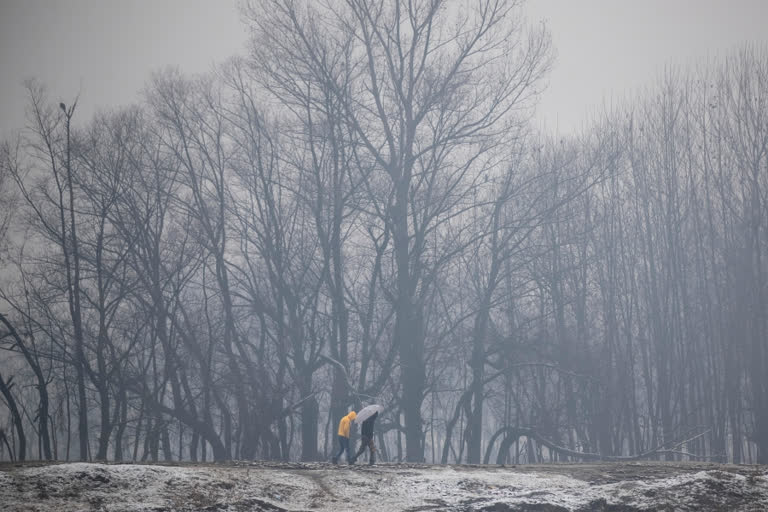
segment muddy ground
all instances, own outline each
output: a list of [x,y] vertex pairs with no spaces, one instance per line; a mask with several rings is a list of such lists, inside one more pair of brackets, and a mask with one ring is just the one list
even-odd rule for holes
[[651,462],[498,466],[391,464],[346,466],[317,463],[235,462],[226,464],[40,464],[0,464],[0,510],[37,511],[102,510],[118,511],[137,510],[168,511],[176,510],[235,511],[343,511],[347,510],[418,511],[522,511],[567,512],[607,511],[624,512],[653,511],[768,511],[768,467],[696,463],[665,463]]

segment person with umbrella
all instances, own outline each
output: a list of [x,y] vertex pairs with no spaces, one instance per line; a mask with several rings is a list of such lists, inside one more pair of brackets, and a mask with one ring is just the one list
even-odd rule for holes
[[346,451],[347,455],[347,459],[350,464],[353,463],[349,442],[351,426],[351,422],[355,420],[356,416],[356,411],[352,411],[340,420],[338,431],[338,437],[340,445],[340,450],[332,459],[333,464],[337,464],[342,454]]
[[370,449],[369,465],[375,465],[375,459],[374,430],[374,423],[383,407],[379,405],[370,405],[361,410],[355,419],[356,423],[362,423],[361,430],[361,444],[358,451],[348,463],[354,464],[359,456],[365,451],[366,447]]

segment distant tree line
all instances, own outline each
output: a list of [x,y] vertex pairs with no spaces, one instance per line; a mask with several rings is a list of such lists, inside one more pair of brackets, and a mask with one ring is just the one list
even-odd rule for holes
[[524,25],[518,1],[482,0],[456,10],[451,3],[347,0],[324,3],[262,0],[243,7],[252,33],[247,54],[194,78],[169,69],[154,75],[140,104],[80,120],[75,99],[57,105],[37,82],[28,82],[30,127],[0,151],[0,459],[128,460],[328,459],[340,417],[371,402],[386,406],[376,428],[383,460],[485,463],[642,458],[768,463],[768,247],[768,52],[746,46],[720,62],[665,73],[654,89],[601,116],[580,134],[561,138],[532,131],[529,121],[552,58],[547,30]]

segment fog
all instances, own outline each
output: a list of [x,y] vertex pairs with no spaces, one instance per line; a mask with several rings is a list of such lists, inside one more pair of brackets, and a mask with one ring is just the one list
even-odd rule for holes
[[[757,26],[765,4],[738,4],[729,13],[746,24],[717,27],[719,3],[655,15],[611,8],[574,47],[561,43],[585,15],[499,0],[466,3],[362,1],[305,2],[255,0],[226,8],[218,26],[227,27],[233,10],[242,34],[211,48],[197,10],[177,14],[179,25],[198,27],[197,47],[171,51],[166,67],[145,45],[126,62],[114,51],[140,33],[126,28],[92,57],[103,76],[74,90],[43,69],[22,87],[26,121],[15,121],[0,150],[0,460],[330,460],[336,453],[340,419],[371,404],[382,405],[371,439],[380,461],[490,464],[639,459],[747,463],[768,463],[768,264],[762,250],[768,248],[768,46],[742,27]],[[609,41],[655,28],[666,36],[639,42],[632,54]],[[574,70],[573,50],[598,52],[604,66]],[[164,8],[141,19],[149,39],[163,33]],[[123,62],[141,78],[140,86],[117,78]],[[131,16],[102,5],[99,16]],[[631,31],[617,30],[619,19],[636,21]],[[122,92],[89,98],[89,88]],[[365,429],[349,427],[354,447]],[[678,33],[669,29],[689,18],[696,20]]]

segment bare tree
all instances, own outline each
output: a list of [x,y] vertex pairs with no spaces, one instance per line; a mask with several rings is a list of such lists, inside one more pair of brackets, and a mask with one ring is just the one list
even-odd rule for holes
[[[59,246],[62,252],[66,283],[66,293],[72,328],[73,358],[77,379],[79,447],[81,460],[88,460],[88,409],[85,386],[87,361],[85,357],[81,305],[81,291],[80,260],[75,209],[75,192],[73,182],[71,124],[77,101],[68,108],[63,102],[58,105],[61,113],[47,102],[44,89],[38,84],[30,81],[27,86],[30,96],[30,108],[32,137],[28,144],[29,149],[40,168],[34,168],[34,172],[46,172],[55,184],[52,195],[46,188],[29,190],[26,180],[30,170],[16,166],[11,170],[26,203],[36,216],[42,236]],[[49,207],[53,207],[56,213],[52,216]]]
[[[252,53],[254,62],[282,83],[295,68],[308,69],[334,87],[345,111],[345,121],[358,139],[367,160],[389,179],[383,194],[371,197],[391,231],[396,272],[394,341],[399,353],[408,460],[423,459],[422,406],[425,388],[425,350],[424,297],[429,296],[430,276],[438,269],[429,262],[428,235],[461,211],[461,205],[478,173],[488,166],[487,155],[513,133],[508,125],[535,90],[535,84],[547,66],[548,39],[544,31],[526,37],[515,19],[516,3],[484,1],[468,13],[454,13],[442,1],[421,4],[349,1],[323,10],[289,2],[267,2],[251,8],[251,20],[256,29]],[[349,55],[355,84],[348,92],[330,65],[340,55]],[[329,34],[341,34],[338,47],[327,44]],[[289,68],[277,69],[275,62],[293,62]],[[445,258],[436,257],[433,261],[444,263]]]

